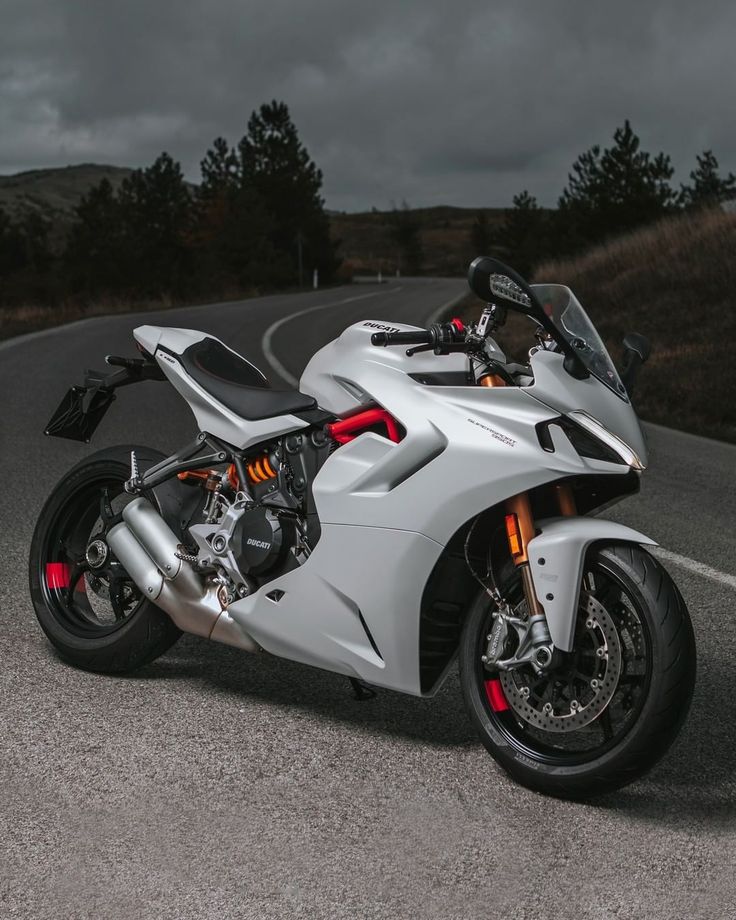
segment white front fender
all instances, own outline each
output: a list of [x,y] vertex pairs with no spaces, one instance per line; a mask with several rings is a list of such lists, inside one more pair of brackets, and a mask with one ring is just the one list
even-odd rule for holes
[[529,541],[527,549],[531,573],[536,595],[545,612],[551,638],[555,646],[564,651],[572,651],[577,612],[586,551],[591,543],[599,541],[657,545],[654,540],[626,526],[602,519],[582,517],[563,517],[538,521],[537,526],[541,533]]

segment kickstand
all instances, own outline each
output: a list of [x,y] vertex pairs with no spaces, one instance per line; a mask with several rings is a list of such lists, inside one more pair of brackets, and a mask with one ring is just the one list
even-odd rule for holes
[[376,691],[360,680],[356,678],[351,677],[349,678],[354,694],[354,698],[358,701],[365,701],[376,697]]

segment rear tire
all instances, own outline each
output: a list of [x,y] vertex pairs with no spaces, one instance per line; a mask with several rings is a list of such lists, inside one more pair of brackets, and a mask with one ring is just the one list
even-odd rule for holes
[[[165,455],[148,448],[119,446],[101,450],[77,465],[59,481],[41,511],[31,543],[29,566],[30,594],[38,621],[47,637],[65,660],[81,669],[110,674],[131,672],[164,654],[182,634],[166,613],[142,597],[122,569],[109,569],[117,577],[106,580],[103,570],[83,572],[77,579],[74,563],[84,555],[84,549],[91,538],[102,530],[98,510],[103,488],[107,488],[111,499],[124,503],[123,483],[129,478],[130,450],[135,450],[142,472],[164,459]],[[156,489],[152,499],[161,511],[175,512],[179,502],[174,485],[165,484]],[[70,588],[58,586],[72,579],[78,582]]]
[[[480,659],[493,614],[487,594],[479,596],[465,621],[459,649],[460,679],[466,706],[487,750],[514,779],[535,791],[563,798],[583,799],[609,792],[633,781],[651,769],[673,743],[688,712],[695,681],[696,655],[693,631],[686,605],[672,579],[658,561],[637,545],[619,544],[593,547],[587,553],[585,571],[590,584],[608,585],[603,594],[608,597],[608,612],[619,633],[622,664],[616,688],[607,707],[585,727],[566,736],[532,726],[502,696],[500,705],[485,683],[495,676],[485,671]],[[518,574],[512,568],[500,589],[511,602],[521,597]],[[628,605],[618,604],[625,613],[617,615],[613,597],[619,588]],[[611,711],[623,713],[618,735],[612,725]],[[642,648],[636,667],[628,661],[637,657],[631,635],[638,629],[636,649]],[[554,688],[567,686],[566,678],[549,682]],[[569,750],[573,737],[580,750]]]

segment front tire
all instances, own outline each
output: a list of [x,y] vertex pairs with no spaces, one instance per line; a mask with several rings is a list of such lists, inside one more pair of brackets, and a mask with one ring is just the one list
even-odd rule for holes
[[[32,540],[29,561],[29,582],[31,598],[40,626],[64,660],[82,669],[104,673],[124,673],[133,671],[157,658],[172,646],[182,634],[165,612],[145,599],[108,550],[103,565],[91,569],[86,558],[88,548],[97,539],[104,544],[104,530],[99,503],[105,489],[113,512],[118,512],[127,499],[122,486],[129,476],[131,449],[135,449],[141,471],[145,471],[166,456],[149,448],[120,446],[99,451],[75,466],[56,486],[41,511]],[[150,497],[163,512],[163,503],[171,510],[177,507],[177,496],[172,486],[165,484]],[[104,545],[98,552],[106,554]]]
[[[461,684],[466,706],[484,744],[493,757],[515,780],[534,790],[561,798],[584,799],[620,788],[646,773],[667,752],[685,719],[693,693],[696,665],[694,636],[687,608],[676,586],[660,563],[639,546],[619,544],[593,547],[587,553],[574,651],[542,681],[529,666],[503,675],[486,672],[481,659],[494,612],[485,592],[477,599],[464,624],[459,654]],[[523,614],[524,603],[518,572],[512,568],[501,585],[502,594]],[[608,672],[609,687],[602,687],[595,657],[608,659],[617,657]],[[578,726],[565,728],[564,717],[578,717]],[[587,692],[590,722],[582,715]],[[602,654],[595,646],[595,635],[600,635]],[[521,699],[514,694],[517,683],[521,688]]]

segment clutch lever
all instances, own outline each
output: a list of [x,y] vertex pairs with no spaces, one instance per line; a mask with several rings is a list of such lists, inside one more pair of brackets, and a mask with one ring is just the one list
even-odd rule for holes
[[427,351],[434,350],[435,346],[430,344],[424,344],[407,349],[406,354],[408,357],[412,357],[417,353]]
[[417,353],[427,351],[434,351],[435,355],[446,355],[452,353],[465,353],[468,349],[467,343],[463,341],[454,343],[441,343],[434,345],[423,345],[407,349],[406,354],[410,357]]

